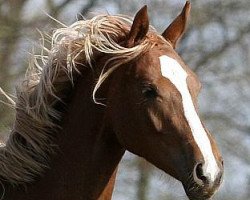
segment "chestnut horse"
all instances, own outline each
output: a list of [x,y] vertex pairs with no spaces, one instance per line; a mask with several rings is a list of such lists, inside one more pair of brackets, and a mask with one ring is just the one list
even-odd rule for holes
[[99,15],[89,20],[78,21],[70,26],[61,28],[54,32],[51,43],[52,47],[48,52],[48,56],[41,55],[42,61],[35,59],[31,63],[30,70],[22,84],[17,88],[16,117],[13,129],[6,143],[0,150],[0,190],[3,200],[107,200],[111,199],[118,164],[126,150],[144,158],[157,167],[182,182],[187,195],[192,200],[203,200],[211,198],[221,183],[223,168],[222,159],[215,141],[203,124],[197,114],[197,98],[201,85],[196,75],[182,60],[175,50],[176,44],[183,34],[185,29],[190,10],[190,3],[187,2],[181,13],[160,36],[149,24],[146,5],[141,9],[132,21],[129,17],[118,15]]

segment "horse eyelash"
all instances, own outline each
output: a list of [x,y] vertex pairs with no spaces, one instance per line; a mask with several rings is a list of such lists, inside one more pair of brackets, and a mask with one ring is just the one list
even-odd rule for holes
[[142,89],[142,93],[144,96],[145,97],[148,99],[150,99],[154,98],[158,96],[158,90],[156,86],[152,84],[148,83],[144,84],[143,83]]

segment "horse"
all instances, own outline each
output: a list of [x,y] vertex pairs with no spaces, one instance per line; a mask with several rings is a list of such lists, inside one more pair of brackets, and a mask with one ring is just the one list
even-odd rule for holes
[[0,192],[2,200],[111,200],[118,164],[127,150],[145,159],[157,167],[181,182],[189,199],[194,200],[203,200],[210,199],[218,189],[223,179],[223,161],[218,147],[213,137],[204,125],[198,115],[197,100],[201,84],[196,74],[188,67],[177,53],[175,48],[185,31],[191,7],[187,1],[182,11],[165,30],[162,34],[158,34],[154,27],[150,25],[147,12],[147,6],[142,7],[136,14],[134,19],[123,15],[99,15],[87,20],[80,20],[70,25],[55,30],[51,39],[51,47],[47,56],[43,54],[31,60],[28,72],[25,78],[17,88],[15,106],[16,113],[14,125],[7,141],[0,149]]

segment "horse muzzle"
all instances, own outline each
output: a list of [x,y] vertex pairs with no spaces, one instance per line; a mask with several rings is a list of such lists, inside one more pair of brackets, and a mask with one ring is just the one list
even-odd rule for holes
[[218,189],[222,182],[222,172],[221,172],[217,179],[212,183],[210,182],[203,182],[202,184],[198,184],[198,183],[194,181],[190,181],[187,185],[184,185],[184,188],[186,193],[190,200],[209,200],[215,193]]
[[223,178],[223,167],[221,166],[220,170],[217,175],[216,179],[213,181],[207,177],[203,174],[200,166],[198,164],[195,168],[195,169],[192,174],[183,184],[185,191],[190,200],[209,200],[215,193],[218,189],[222,182]]

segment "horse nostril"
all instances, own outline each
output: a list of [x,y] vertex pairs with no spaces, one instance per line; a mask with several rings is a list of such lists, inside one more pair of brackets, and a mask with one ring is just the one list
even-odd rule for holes
[[199,184],[209,184],[209,178],[204,175],[203,167],[203,163],[199,163],[195,166],[194,171],[194,180]]

